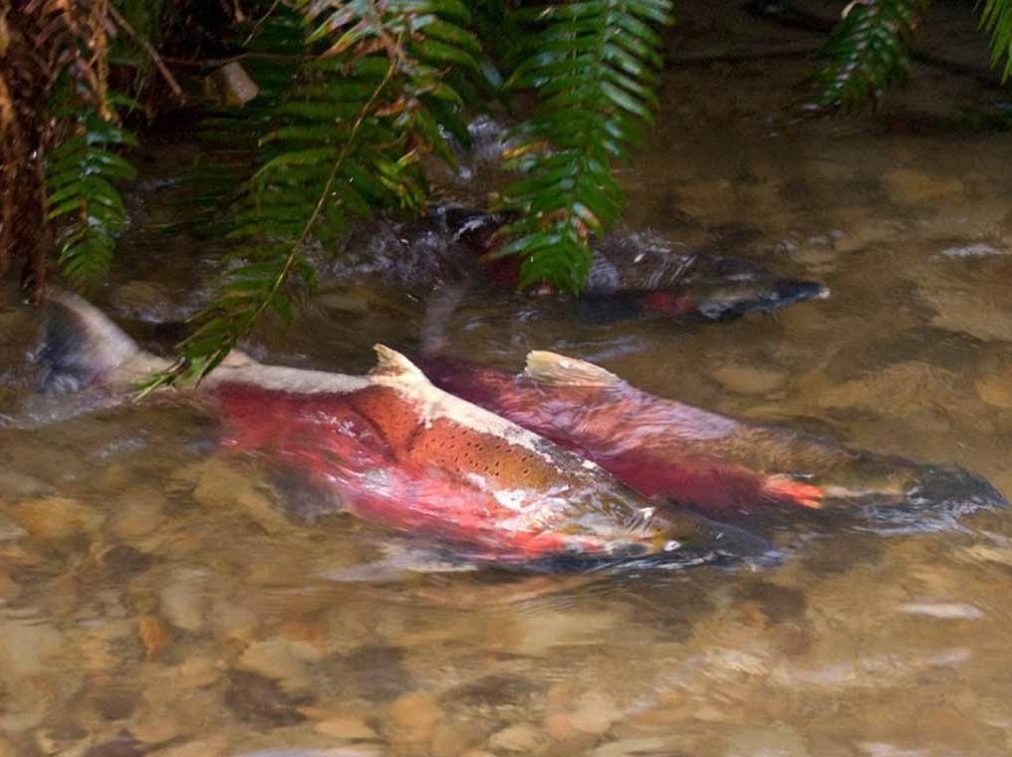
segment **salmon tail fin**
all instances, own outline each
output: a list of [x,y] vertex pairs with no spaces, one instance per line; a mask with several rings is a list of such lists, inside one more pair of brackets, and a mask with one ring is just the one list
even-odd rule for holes
[[546,351],[532,351],[527,355],[525,375],[537,383],[554,386],[571,386],[602,387],[619,386],[625,383],[621,378],[600,367],[587,362]]
[[49,295],[43,343],[36,359],[45,367],[41,387],[43,391],[75,391],[97,383],[119,383],[132,377],[138,377],[137,368],[157,369],[161,361],[146,353],[102,312],[78,296],[67,292],[56,292]]
[[370,373],[375,376],[382,376],[420,379],[429,384],[428,379],[416,365],[404,355],[382,344],[375,344],[374,349],[377,356],[377,364]]

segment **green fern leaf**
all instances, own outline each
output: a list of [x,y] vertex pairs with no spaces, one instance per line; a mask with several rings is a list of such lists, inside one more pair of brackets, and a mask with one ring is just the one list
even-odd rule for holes
[[65,140],[48,154],[45,164],[47,219],[60,224],[58,257],[61,269],[74,287],[85,287],[97,281],[108,271],[119,235],[127,223],[127,213],[121,196],[113,181],[134,179],[136,170],[113,150],[135,144],[135,138],[125,129],[102,119],[93,108],[79,118],[77,135]]
[[504,202],[521,217],[503,231],[518,237],[500,252],[523,256],[522,287],[545,281],[564,291],[580,291],[590,270],[589,238],[610,228],[617,220],[625,204],[624,194],[612,175],[612,161],[627,158],[632,148],[641,141],[643,124],[651,122],[656,99],[654,89],[660,64],[658,26],[672,22],[672,9],[669,0],[584,0],[526,9],[516,14],[534,30],[515,49],[512,59],[517,65],[506,85],[510,90],[538,89],[539,100],[534,117],[518,129],[509,165],[527,174],[504,192]]
[[844,17],[834,30],[822,52],[829,60],[818,75],[819,95],[809,108],[818,112],[859,109],[878,101],[887,87],[905,78],[909,68],[909,43],[919,27],[921,16],[929,4],[928,0],[857,0],[848,5]]
[[1002,82],[1006,81],[1012,71],[1012,3],[1008,0],[986,0],[981,11],[981,27],[985,29],[991,38],[991,58],[992,66],[1001,69]]

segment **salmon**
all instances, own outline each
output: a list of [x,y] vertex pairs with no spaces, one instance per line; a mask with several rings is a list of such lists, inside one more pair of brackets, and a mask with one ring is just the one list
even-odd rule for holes
[[[584,289],[574,301],[574,314],[581,320],[593,323],[607,323],[636,318],[657,318],[685,322],[712,322],[771,312],[809,300],[828,298],[830,290],[820,282],[784,277],[754,263],[701,250],[677,250],[663,238],[647,233],[612,233],[593,244],[591,269]],[[507,214],[485,212],[452,205],[438,205],[431,209],[426,221],[480,261],[482,278],[515,289],[520,279],[521,260],[518,256],[496,257],[496,252],[505,241],[498,232],[512,220]]]
[[[435,387],[409,359],[385,346],[377,345],[378,366],[368,375],[360,376],[266,365],[235,351],[193,390],[162,394],[170,400],[188,392],[222,420],[221,446],[232,453],[254,453],[302,474],[308,483],[326,492],[328,502],[358,518],[446,549],[468,560],[530,566],[611,563],[651,557],[673,565],[719,560],[741,551],[763,554],[767,544],[735,528],[707,521],[688,510],[659,513],[652,503],[590,461],[502,417]],[[99,311],[75,296],[61,294],[53,304],[41,357],[48,370],[44,385],[69,390],[94,383],[112,392],[124,391],[151,372],[167,368],[168,362],[145,352]]]
[[861,504],[877,507],[909,506],[914,509],[933,507],[959,512],[1007,504],[1001,494],[981,478],[956,467],[918,465],[904,459],[850,449],[833,442],[775,426],[744,422],[639,390],[608,371],[590,363],[544,351],[530,352],[523,375],[440,357],[418,361],[435,385],[488,409],[589,458],[647,497],[673,500],[710,514],[755,510],[772,504],[814,509]]

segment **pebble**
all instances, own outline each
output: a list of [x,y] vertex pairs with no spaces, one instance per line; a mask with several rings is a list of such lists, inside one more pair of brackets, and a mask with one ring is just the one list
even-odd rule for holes
[[368,725],[363,717],[355,715],[335,715],[314,723],[313,730],[321,734],[344,740],[373,740],[378,738],[376,732]]
[[275,681],[256,674],[238,670],[229,672],[228,684],[224,697],[225,705],[242,721],[256,725],[274,728],[284,726],[294,725],[305,720],[305,716],[298,710],[300,702],[284,693]]
[[576,709],[569,714],[569,722],[575,730],[586,733],[598,735],[606,733],[622,714],[611,697],[599,691],[585,692],[578,700]]
[[174,571],[168,582],[161,590],[159,594],[162,612],[171,624],[185,631],[194,632],[202,630],[205,625],[205,612],[207,601],[204,590],[208,575],[203,571],[190,568],[181,568]]
[[387,713],[398,741],[405,741],[411,743],[427,743],[432,740],[437,726],[443,718],[443,713],[434,696],[427,692],[417,691],[399,697],[389,705]]
[[[23,538],[28,532],[23,528],[4,514],[0,513],[0,542],[9,541],[14,541]],[[3,507],[3,503],[0,501],[0,507]]]
[[733,363],[724,363],[709,370],[709,375],[726,389],[740,394],[751,395],[764,395],[775,391],[784,385],[788,378],[786,373],[774,369],[751,366]]
[[943,200],[949,201],[960,200],[965,197],[966,190],[963,182],[954,178],[935,177],[913,169],[896,169],[883,175],[881,181],[890,199],[899,204],[912,205]]
[[21,588],[19,584],[13,580],[6,570],[0,568],[0,604],[10,601],[20,594]]
[[974,385],[977,396],[987,404],[1000,409],[1012,409],[1012,386],[1009,382],[1009,375],[993,374],[988,373],[977,378]]
[[521,723],[509,726],[495,733],[489,738],[488,745],[491,749],[508,752],[519,753],[529,753],[537,749],[545,740],[545,735],[541,730],[530,724]]
[[319,661],[322,656],[316,647],[306,642],[294,641],[278,638],[254,643],[249,646],[236,663],[238,668],[277,681],[285,692],[293,692],[310,689],[314,683],[310,663]]
[[47,660],[61,651],[63,643],[62,635],[51,625],[25,621],[8,620],[0,622],[0,671],[4,672],[2,679],[9,680],[35,675],[44,671]]
[[12,470],[0,472],[0,496],[13,501],[17,501],[28,498],[37,498],[51,495],[54,491],[52,486],[34,477]]
[[27,501],[20,504],[11,509],[11,517],[36,538],[48,541],[60,540],[79,535],[95,535],[104,520],[103,515],[84,503],[71,499],[54,497]]
[[124,493],[118,499],[115,515],[110,519],[110,527],[113,534],[122,539],[129,540],[144,536],[154,531],[163,522],[167,501],[163,493],[151,487],[139,487]]
[[274,534],[291,528],[285,516],[264,493],[258,490],[254,482],[219,459],[213,459],[199,465],[199,475],[193,494],[194,498],[205,507],[217,509],[229,509],[238,507],[268,534]]
[[808,757],[809,753],[804,740],[795,730],[783,725],[769,726],[743,729],[733,734],[727,739],[725,757]]
[[589,757],[657,757],[665,755],[682,754],[677,747],[681,744],[671,737],[644,737],[618,740],[600,746],[590,752]]
[[227,750],[229,739],[224,734],[203,739],[195,740],[179,746],[169,748],[158,752],[158,757],[215,757],[228,754]]

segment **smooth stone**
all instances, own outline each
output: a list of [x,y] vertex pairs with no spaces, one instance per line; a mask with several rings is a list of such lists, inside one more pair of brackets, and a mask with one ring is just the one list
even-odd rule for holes
[[772,369],[732,363],[725,363],[709,370],[709,375],[717,381],[724,388],[736,393],[748,395],[764,395],[775,391],[783,386],[788,378],[786,373]]
[[205,612],[208,601],[204,593],[207,576],[205,572],[190,568],[178,568],[171,576],[169,581],[161,590],[159,594],[161,608],[164,615],[171,624],[185,631],[194,632],[202,630],[205,626]]
[[314,646],[308,643],[276,638],[254,643],[249,646],[239,659],[236,665],[238,669],[253,673],[277,681],[285,692],[292,692],[310,689],[313,683],[313,677],[310,663],[317,662],[323,657]]
[[597,691],[588,691],[577,700],[577,706],[575,710],[569,713],[569,722],[575,730],[590,734],[601,735],[607,732],[611,727],[621,716],[621,711],[617,708],[613,699],[604,693]]
[[126,492],[118,498],[115,513],[112,517],[109,524],[113,534],[122,539],[129,540],[151,534],[164,520],[164,512],[168,504],[164,494],[159,490],[149,487],[137,487]]
[[[22,538],[29,533],[14,521],[0,512],[0,542],[17,540]],[[0,501],[0,508],[4,504]]]
[[275,681],[253,673],[235,670],[229,673],[228,685],[224,697],[225,705],[243,722],[274,728],[293,725],[303,722],[306,718],[298,709],[299,702],[285,694]]
[[805,741],[794,729],[779,724],[773,726],[742,729],[727,738],[725,757],[810,757]]
[[488,745],[491,749],[502,751],[518,753],[530,753],[539,747],[546,739],[546,734],[531,724],[522,723],[509,726],[495,733],[489,738]]
[[255,483],[220,460],[213,459],[199,465],[199,473],[193,495],[198,502],[206,507],[216,509],[241,509],[269,535],[291,528],[285,516],[263,492],[259,491]]
[[644,737],[618,740],[601,745],[590,752],[589,757],[661,757],[671,754],[681,754],[675,739],[671,737]]
[[967,192],[963,182],[957,179],[932,176],[916,170],[903,168],[892,171],[882,176],[881,181],[891,200],[900,204],[912,205],[945,200],[962,200]]
[[363,717],[355,715],[336,715],[317,722],[313,725],[313,730],[324,735],[345,740],[374,740],[378,737],[375,731],[368,725]]
[[84,503],[68,498],[53,497],[22,502],[11,509],[10,516],[36,538],[48,541],[55,541],[81,535],[93,535],[97,533],[104,519],[103,515]]
[[437,726],[443,718],[443,712],[434,696],[427,692],[417,691],[399,697],[388,706],[387,714],[399,740],[415,743],[427,743],[432,740]]
[[985,403],[994,407],[1007,410],[1012,408],[1012,384],[1010,384],[1011,376],[998,374],[987,374],[977,378],[974,385],[977,396]]
[[6,570],[0,568],[0,604],[8,602],[18,596],[21,591],[21,587],[9,574]]
[[0,496],[13,501],[17,501],[28,498],[38,498],[48,496],[54,493],[54,488],[50,485],[29,475],[15,471],[0,471]]
[[45,671],[47,660],[61,651],[63,642],[61,633],[49,625],[24,621],[8,620],[0,622],[0,670],[4,671],[4,677],[8,680],[35,675]]

